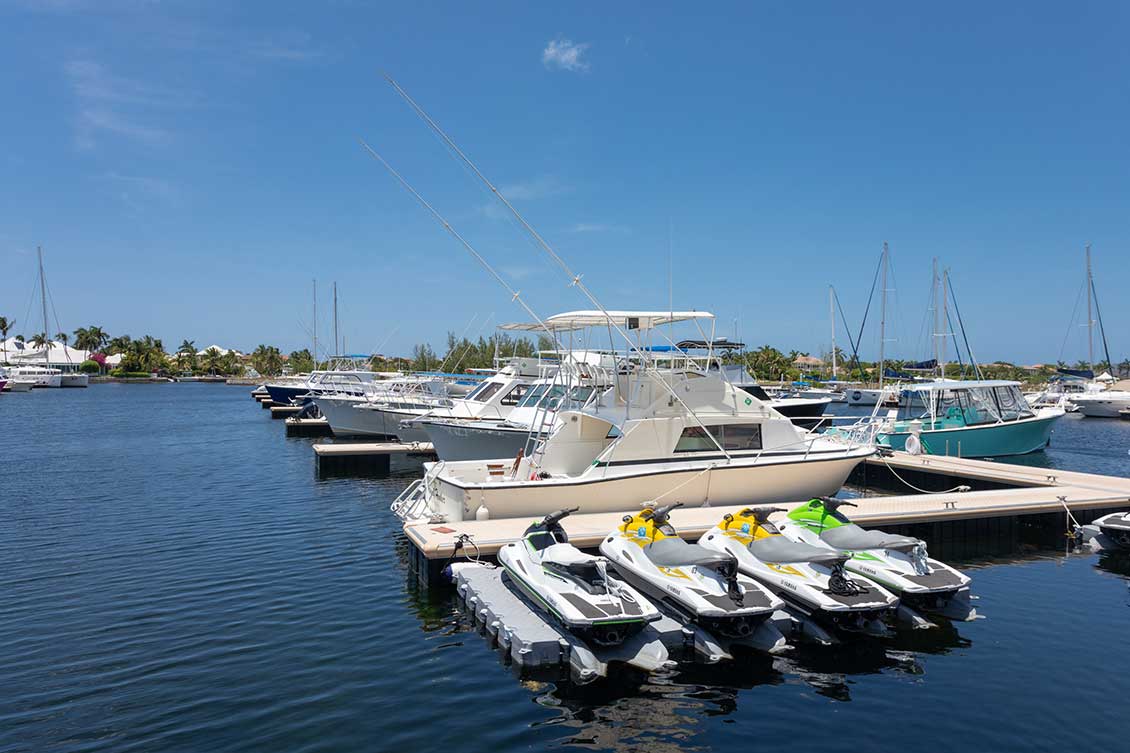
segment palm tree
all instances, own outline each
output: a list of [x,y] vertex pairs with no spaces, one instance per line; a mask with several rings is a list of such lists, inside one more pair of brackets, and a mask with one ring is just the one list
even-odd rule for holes
[[197,350],[194,342],[186,339],[182,342],[176,353],[176,358],[178,366],[181,370],[190,370],[195,371],[197,368]]
[[74,331],[75,342],[75,347],[81,350],[85,350],[91,353],[100,351],[106,344],[109,340],[108,335],[99,327],[93,325],[89,327],[80,327]]
[[0,315],[0,342],[3,342],[2,351],[3,355],[0,357],[0,361],[6,362],[6,343],[10,329],[14,326],[16,320],[10,320],[6,317]]
[[110,355],[119,354],[124,354],[129,350],[132,340],[128,334],[119,336],[109,340],[107,349]]
[[218,348],[210,347],[204,352],[203,361],[203,367],[210,372],[211,375],[215,376],[217,371],[221,366],[222,356]]
[[281,354],[278,348],[274,346],[259,345],[251,356],[251,363],[253,368],[261,374],[267,376],[273,376],[279,374],[282,369],[282,361]]

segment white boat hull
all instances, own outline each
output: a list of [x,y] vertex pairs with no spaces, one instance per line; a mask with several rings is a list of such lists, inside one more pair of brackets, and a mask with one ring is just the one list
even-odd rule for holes
[[646,471],[630,474],[598,468],[578,478],[518,481],[506,480],[465,485],[443,474],[429,497],[423,516],[439,514],[451,522],[479,517],[504,518],[544,515],[564,507],[579,507],[581,513],[637,511],[645,503],[661,498],[665,501],[682,501],[686,507],[717,505],[752,505],[794,502],[832,494],[838,491],[856,465],[874,451],[859,449],[848,453],[838,453],[826,459],[774,459],[743,463],[739,460],[728,466],[720,460],[712,470],[704,472],[704,466],[672,468],[667,464],[648,466]]
[[1119,418],[1122,410],[1130,409],[1130,397],[1125,398],[1089,398],[1085,400],[1076,399],[1072,402],[1077,408],[1079,413],[1089,417]]
[[348,396],[335,396],[331,397],[317,397],[313,400],[327,420],[334,436],[372,436],[391,437],[395,434],[385,425],[384,416],[374,411],[360,409],[356,406],[366,404],[364,398]]
[[89,376],[84,373],[67,373],[61,375],[61,387],[74,388],[84,388],[89,386]]

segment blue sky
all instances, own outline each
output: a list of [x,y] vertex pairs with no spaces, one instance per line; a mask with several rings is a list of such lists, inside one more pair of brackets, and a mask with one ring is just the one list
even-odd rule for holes
[[[528,317],[357,144],[359,136],[373,144],[499,268],[541,314],[588,306],[379,76],[387,70],[441,123],[564,256],[608,307],[666,308],[669,239],[673,252],[675,306],[716,312],[720,334],[739,330],[746,342],[817,352],[828,343],[827,284],[833,283],[857,327],[882,242],[890,241],[894,262],[891,352],[908,359],[928,356],[922,328],[933,255],[948,265],[976,355],[1025,362],[1085,357],[1084,331],[1069,324],[1083,277],[1083,244],[1091,243],[1113,358],[1130,357],[1130,302],[1121,292],[1130,273],[1130,7],[1118,2],[905,4],[779,3],[690,6],[648,3],[267,3],[0,0],[0,169],[0,314],[25,322],[34,276],[34,247],[42,243],[59,318],[66,329],[97,323],[112,332],[248,348],[265,341],[289,350],[309,342],[311,278],[318,277],[323,302],[336,279],[348,349],[402,352],[424,339],[440,347],[447,331]],[[877,350],[874,327],[864,353]]]

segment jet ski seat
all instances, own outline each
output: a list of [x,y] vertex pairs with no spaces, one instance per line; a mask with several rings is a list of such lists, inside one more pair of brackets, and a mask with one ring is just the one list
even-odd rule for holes
[[770,536],[765,538],[752,541],[748,546],[749,550],[755,557],[763,562],[778,563],[797,563],[804,562],[831,565],[845,560],[846,556],[840,552],[814,546],[800,542],[794,542],[782,536]]
[[854,524],[847,524],[838,527],[827,529],[820,534],[821,539],[837,549],[852,551],[856,551],[876,549],[909,550],[921,543],[917,538],[890,534],[876,530],[866,530]]
[[698,566],[713,568],[729,564],[734,560],[730,555],[695,544],[690,544],[677,537],[670,537],[652,542],[644,547],[645,552],[654,565],[663,567]]
[[1102,527],[1118,530],[1123,530],[1130,531],[1130,513],[1113,513],[1094,522]]

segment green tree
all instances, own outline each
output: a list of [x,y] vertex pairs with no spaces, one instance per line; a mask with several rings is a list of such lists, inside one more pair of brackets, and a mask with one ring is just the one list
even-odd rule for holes
[[6,361],[7,359],[6,341],[7,341],[9,332],[15,324],[15,320],[10,320],[6,317],[0,315],[0,341],[4,341],[3,349],[0,353],[0,361]]
[[313,370],[314,366],[313,359],[308,349],[303,349],[289,353],[288,364],[291,370],[296,373],[305,373]]
[[245,370],[243,362],[238,354],[230,350],[220,358],[220,370],[222,374],[229,376],[242,376]]
[[184,339],[177,351],[175,359],[178,369],[185,371],[196,371],[198,367],[198,363],[196,347],[194,342]]
[[127,334],[115,337],[108,341],[107,349],[108,355],[125,355],[130,349],[133,339]]
[[31,345],[36,348],[44,348],[48,345],[50,341],[46,333],[38,333],[33,336],[31,341]]
[[281,373],[283,364],[281,353],[277,347],[264,345],[260,344],[250,356],[251,365],[256,371],[265,376],[274,376]]
[[202,367],[212,375],[216,375],[221,366],[222,358],[221,352],[216,347],[210,347],[204,353],[202,359]]

